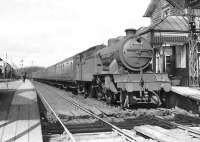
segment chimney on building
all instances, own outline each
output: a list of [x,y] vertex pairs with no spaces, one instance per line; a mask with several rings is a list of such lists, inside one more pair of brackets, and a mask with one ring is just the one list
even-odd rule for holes
[[126,35],[127,36],[134,36],[136,33],[136,29],[125,29]]

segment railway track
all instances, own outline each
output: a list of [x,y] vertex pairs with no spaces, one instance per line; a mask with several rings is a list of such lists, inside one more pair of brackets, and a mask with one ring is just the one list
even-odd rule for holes
[[[131,129],[126,126],[132,125],[130,126],[134,126],[133,123],[140,125],[143,125],[145,120],[140,119],[135,121],[130,121],[123,124],[121,126],[117,124],[116,125],[105,120],[95,114],[88,109],[83,106],[80,105],[79,102],[78,102],[72,98],[61,95],[60,94],[53,91],[53,92],[46,88],[47,93],[49,90],[50,92],[48,93],[54,93],[62,99],[74,106],[77,109],[79,109],[89,114],[95,119],[99,120],[99,124],[97,125],[89,124],[91,125],[79,125],[75,127],[74,126],[73,124],[72,126],[68,125],[67,128],[66,133],[69,133],[69,138],[71,134],[73,136],[72,132],[75,133],[79,133],[91,130],[91,132],[98,131],[103,131],[101,132],[109,131],[113,131],[119,135],[124,138],[128,141],[137,141],[137,139],[134,134],[137,133],[144,136],[155,140],[156,138],[149,135],[146,135],[140,131],[134,130],[131,131],[134,133],[126,133],[128,132],[123,130],[124,128]],[[152,116],[146,119],[148,120],[145,121],[157,121],[153,123],[162,123],[162,127],[167,128],[178,128],[188,132],[193,137],[200,139],[200,133],[198,130],[194,130],[188,127],[174,122],[170,122],[166,120],[162,117],[161,116],[157,116],[153,117]],[[62,126],[65,130],[64,126],[66,127],[65,125],[59,117],[59,123],[62,123]],[[54,115],[56,115],[56,112],[55,112],[52,107],[52,111],[54,111]],[[54,127],[55,129],[56,131],[56,127]],[[48,103],[47,100],[46,103]],[[46,98],[41,98],[44,99]]]
[[[128,133],[120,128],[114,125],[109,122],[106,121],[95,114],[93,113],[89,110],[83,106],[82,107],[79,103],[72,99],[64,97],[61,95],[58,96],[60,97],[66,101],[67,102],[71,104],[78,109],[79,109],[89,114],[95,119],[97,119],[112,129],[112,131],[113,131],[122,137],[126,140],[131,142],[133,141],[137,142],[137,138],[136,138],[132,135]],[[62,121],[58,116],[54,110],[53,109],[51,105],[47,102],[46,98],[41,95],[40,96],[41,98],[49,108],[54,115],[58,121],[62,126],[67,135],[70,140],[70,141],[74,142],[76,141],[72,134],[67,128]]]

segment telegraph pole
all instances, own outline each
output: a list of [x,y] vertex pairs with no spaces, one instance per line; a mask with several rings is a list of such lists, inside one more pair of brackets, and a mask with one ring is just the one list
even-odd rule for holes
[[7,61],[8,63],[7,56],[7,51],[6,54],[6,62],[5,73],[5,77],[7,77],[6,82],[6,86],[8,90],[8,81],[7,78],[8,80],[7,72],[7,68],[8,64]]
[[23,68],[23,59],[19,62],[21,62],[21,68]]
[[188,13],[189,31],[189,37],[188,35],[189,39],[189,86],[193,87],[197,87],[199,86],[199,82],[198,69],[199,68],[198,65],[197,45],[197,37],[198,39],[196,32],[196,25],[195,20],[194,9],[192,9],[189,5],[188,7],[188,11],[187,15]]
[[20,60],[21,65],[20,63],[21,67],[21,75],[23,75],[23,60],[24,62],[23,57],[22,60]]
[[6,54],[5,60],[6,59],[4,62],[5,66],[4,64],[4,76],[5,80],[7,77],[7,51]]

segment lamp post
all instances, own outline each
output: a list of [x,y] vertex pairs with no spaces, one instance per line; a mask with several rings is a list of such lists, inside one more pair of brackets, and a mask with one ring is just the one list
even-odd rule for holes
[[21,69],[21,77],[23,74],[23,61],[25,60],[21,59],[20,61]]

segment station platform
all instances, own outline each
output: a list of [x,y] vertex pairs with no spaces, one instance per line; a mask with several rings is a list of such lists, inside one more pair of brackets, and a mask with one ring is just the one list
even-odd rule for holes
[[194,88],[181,86],[172,86],[171,91],[183,96],[184,96],[197,101],[200,102],[200,90],[198,88]]
[[[9,82],[9,84],[8,85],[1,83],[0,86],[0,92],[2,88],[3,89],[16,89],[13,93],[15,94],[9,94],[9,90],[6,94],[0,94],[1,98],[0,111],[0,141],[3,142],[14,142],[12,141],[19,142],[42,142],[42,135],[40,119],[37,101],[37,97],[35,89],[31,82],[27,79],[26,82],[22,82],[20,79],[19,81]],[[6,101],[9,100],[9,96],[10,97],[10,101]]]
[[1,82],[0,80],[0,92],[5,91],[11,90],[15,91],[22,83],[22,81],[17,80],[15,81],[9,81]]

